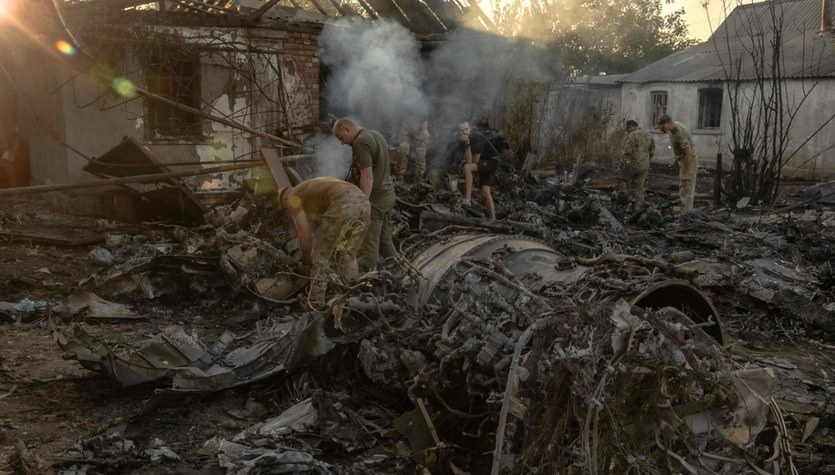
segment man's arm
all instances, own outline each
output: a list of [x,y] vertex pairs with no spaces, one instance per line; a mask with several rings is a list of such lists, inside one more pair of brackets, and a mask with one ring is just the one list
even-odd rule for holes
[[299,208],[291,210],[291,216],[294,222],[297,232],[299,244],[303,255],[303,264],[310,264],[312,259],[312,237],[311,228],[305,212],[300,206]]
[[372,190],[373,182],[373,171],[371,166],[360,169],[359,183],[359,187],[367,197],[371,197],[370,196]]

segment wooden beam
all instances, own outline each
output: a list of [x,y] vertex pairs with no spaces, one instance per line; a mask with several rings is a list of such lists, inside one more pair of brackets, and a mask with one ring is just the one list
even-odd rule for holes
[[380,17],[385,18],[393,19],[407,28],[412,29],[408,18],[403,15],[403,14],[392,0],[367,0],[369,4],[373,7]]
[[292,186],[290,179],[284,167],[282,162],[275,149],[263,148],[260,151],[261,158],[269,170],[275,182],[278,189],[288,188]]
[[[279,2],[279,0],[268,0],[265,4],[253,13],[249,18],[250,21],[256,22]],[[295,4],[295,1],[292,2]]]
[[309,0],[320,13],[326,16],[330,16],[330,14],[316,1],[318,0]]
[[[39,185],[15,188],[0,189],[0,196],[16,196],[48,192],[92,188],[131,183],[142,183],[163,181],[173,178],[202,175],[253,168],[266,165],[262,161],[250,162],[206,168],[198,170],[171,172],[113,178],[91,181],[85,181],[59,184]],[[302,157],[310,159],[310,155],[295,155],[278,158],[282,161],[298,160]]]

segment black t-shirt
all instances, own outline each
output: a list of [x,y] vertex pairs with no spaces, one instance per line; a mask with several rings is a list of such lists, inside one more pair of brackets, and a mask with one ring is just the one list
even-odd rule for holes
[[[498,152],[485,136],[480,133],[472,131],[469,136],[471,151],[472,155],[481,154],[480,160],[493,160],[498,159]],[[464,160],[465,145],[457,138],[447,145],[445,153],[446,160],[442,167],[449,173],[457,173],[460,165]]]
[[[472,156],[480,154],[480,160],[492,160],[498,158],[498,152],[485,136],[478,132],[470,132],[469,139]],[[463,156],[465,148],[464,143],[459,143],[459,149]]]

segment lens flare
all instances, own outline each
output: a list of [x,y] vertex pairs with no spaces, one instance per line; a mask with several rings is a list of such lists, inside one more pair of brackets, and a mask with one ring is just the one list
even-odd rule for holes
[[68,42],[64,40],[56,40],[55,45],[56,49],[63,54],[69,56],[75,56],[76,52],[76,48]]
[[124,97],[131,98],[136,95],[136,87],[132,81],[123,77],[119,77],[114,79],[112,83],[113,89],[120,95]]
[[300,197],[296,196],[292,196],[287,199],[287,204],[288,208],[293,209],[298,209],[302,207],[302,201]]

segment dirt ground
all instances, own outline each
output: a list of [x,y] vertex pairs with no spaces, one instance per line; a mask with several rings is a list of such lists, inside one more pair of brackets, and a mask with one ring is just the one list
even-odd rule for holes
[[[166,401],[153,411],[147,408],[156,391],[147,385],[123,388],[115,381],[84,369],[75,360],[65,360],[47,328],[44,316],[40,313],[37,319],[16,324],[0,323],[0,468],[25,447],[33,458],[41,461],[44,474],[54,470],[67,458],[66,451],[79,441],[130,421],[126,438],[160,438],[182,460],[161,466],[127,466],[124,473],[223,473],[213,458],[200,452],[202,444],[213,437],[230,438],[259,419],[247,410],[257,403],[273,410],[279,402],[270,395],[293,393],[295,382],[279,377],[262,384],[182,400]],[[779,400],[799,413],[830,404],[835,385],[832,374],[835,363],[835,341],[823,341],[811,333],[787,328],[775,338],[774,331],[761,331],[754,319],[769,319],[767,308],[734,310],[723,303],[725,331],[730,335],[732,352],[741,359],[758,361],[778,371]],[[0,246],[0,302],[40,301],[57,302],[83,288],[85,279],[103,269],[87,255],[96,245],[61,247],[17,240],[5,240]],[[146,319],[122,323],[84,324],[88,333],[131,341],[140,340],[178,322],[208,337],[225,327],[244,328],[256,318],[249,299],[238,299],[231,289],[182,300],[169,296],[134,303],[133,308]],[[835,449],[835,419],[815,419],[813,428],[809,420],[794,419],[787,422],[811,433],[795,450],[829,458],[823,452]],[[651,174],[649,189],[667,191],[677,180],[663,171]],[[708,192],[713,185],[703,180],[699,191]],[[733,298],[716,295],[725,303]]]

